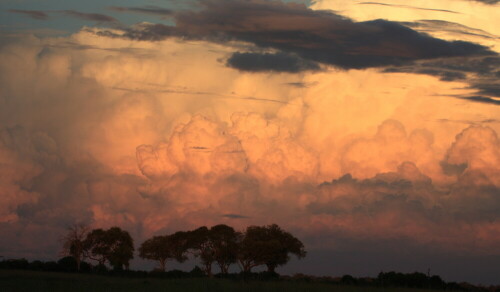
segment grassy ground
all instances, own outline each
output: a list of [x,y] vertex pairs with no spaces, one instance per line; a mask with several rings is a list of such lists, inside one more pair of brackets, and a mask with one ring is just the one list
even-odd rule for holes
[[318,292],[323,291],[354,292],[358,291],[367,292],[397,291],[406,292],[425,292],[426,290],[395,288],[394,289],[365,287],[341,286],[320,283],[288,282],[247,282],[228,280],[199,278],[201,279],[131,279],[115,277],[44,272],[0,270],[0,291],[27,291],[31,292],[36,291],[152,291],[187,292],[196,291],[211,292],[248,291],[269,292],[273,291],[300,292]]

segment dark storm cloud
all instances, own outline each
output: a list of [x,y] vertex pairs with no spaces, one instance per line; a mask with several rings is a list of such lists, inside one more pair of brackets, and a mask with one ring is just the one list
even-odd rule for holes
[[165,39],[169,37],[181,37],[182,35],[175,26],[171,26],[160,24],[153,24],[145,23],[136,25],[132,28],[126,29],[123,35],[117,35],[114,33],[107,31],[98,32],[98,34],[105,36],[114,37],[123,37],[137,40],[150,41],[157,41]]
[[35,19],[43,20],[47,20],[49,17],[48,13],[58,13],[63,14],[84,20],[93,21],[104,23],[106,22],[111,23],[118,23],[118,20],[110,16],[102,14],[96,13],[86,13],[73,10],[49,11],[27,10],[21,10],[13,9],[8,12],[23,14]]
[[126,30],[122,37],[141,40],[159,40],[177,35],[187,39],[199,39],[217,42],[243,41],[261,48],[280,50],[284,53],[297,55],[303,59],[335,66],[346,69],[354,68],[358,69],[391,65],[402,65],[409,61],[442,57],[493,54],[488,48],[468,42],[460,41],[450,42],[419,33],[401,24],[381,19],[363,22],[356,22],[328,11],[318,11],[312,10],[301,4],[259,0],[246,1],[212,0],[200,1],[201,10],[179,12],[175,14],[176,26],[170,26],[159,24],[142,24]]
[[243,71],[256,72],[278,72],[295,73],[303,71],[316,71],[320,69],[319,65],[315,62],[307,61],[295,56],[283,53],[242,53],[236,52],[227,61],[227,66]]
[[50,17],[46,13],[42,11],[32,10],[24,10],[10,9],[9,12],[21,14],[28,16],[34,19],[42,20],[46,20]]
[[95,13],[85,13],[73,10],[64,10],[62,11],[57,11],[60,13],[80,19],[84,20],[100,22],[118,23],[118,20],[115,18],[107,15]]
[[442,12],[460,14],[457,12],[449,10],[437,9],[425,8],[417,7],[406,5],[401,5],[384,3],[376,2],[362,2],[357,4],[364,5],[376,5],[393,7],[420,10],[433,11],[438,12]]
[[155,6],[135,7],[125,7],[113,6],[108,8],[110,9],[110,10],[118,12],[125,12],[138,13],[156,15],[165,17],[173,14],[172,10]]
[[496,4],[500,2],[500,0],[472,0],[474,1],[483,3],[492,5]]
[[458,23],[440,20],[430,19],[432,20],[421,20],[413,22],[400,22],[401,24],[409,27],[420,32],[430,33],[435,32],[446,32],[466,36],[470,36],[479,37],[487,39],[498,39],[498,36],[489,33],[483,30],[469,27]]
[[481,96],[468,96],[464,97],[460,97],[466,100],[470,100],[471,101],[484,103],[496,105],[500,105],[500,100],[498,99],[494,99],[489,97]]
[[394,72],[423,74],[435,76],[444,81],[461,81],[469,83],[469,88],[476,91],[475,96],[459,96],[461,98],[472,101],[487,103],[498,105],[499,101],[494,98],[500,98],[500,81],[499,77],[500,67],[500,56],[473,56],[469,57],[443,58],[432,60],[427,60],[413,63],[407,66],[396,66],[384,69],[384,72]]
[[238,214],[224,214],[220,216],[222,217],[232,219],[245,219],[250,218],[250,217]]
[[[311,203],[308,207],[312,213],[337,215],[348,214],[357,214],[364,215],[369,214],[375,219],[378,214],[399,213],[418,221],[426,221],[435,223],[444,222],[451,218],[458,221],[467,220],[478,222],[492,220],[498,220],[500,207],[499,187],[490,183],[482,185],[471,184],[471,178],[480,177],[486,177],[482,171],[468,169],[467,164],[454,165],[443,161],[441,165],[448,174],[458,176],[457,188],[444,191],[435,186],[430,178],[423,175],[417,178],[403,177],[401,173],[394,172],[390,173],[381,173],[372,178],[362,180],[354,179],[350,174],[319,185],[319,201]],[[430,203],[428,197],[437,198],[438,202]],[[482,200],[474,199],[477,195],[482,195]]]

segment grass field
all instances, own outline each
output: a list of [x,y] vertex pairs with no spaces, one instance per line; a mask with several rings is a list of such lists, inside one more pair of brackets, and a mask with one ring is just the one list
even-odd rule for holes
[[269,292],[273,291],[308,292],[333,291],[346,292],[354,292],[358,291],[369,292],[395,291],[407,292],[414,291],[424,292],[428,290],[414,289],[343,286],[321,283],[289,282],[264,282],[254,281],[248,282],[218,279],[209,279],[205,278],[195,279],[130,279],[126,278],[101,276],[29,271],[0,270],[0,291],[93,291],[167,291],[171,292],[212,291],[248,291]]

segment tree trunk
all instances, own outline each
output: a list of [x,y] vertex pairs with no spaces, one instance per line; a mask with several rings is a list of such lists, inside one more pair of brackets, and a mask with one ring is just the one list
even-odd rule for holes
[[160,267],[161,271],[165,272],[166,268],[166,261],[165,259],[161,259],[160,262]]
[[206,263],[205,266],[205,273],[208,275],[206,276],[212,277],[212,263]]
[[267,265],[268,271],[269,272],[275,273],[276,265]]

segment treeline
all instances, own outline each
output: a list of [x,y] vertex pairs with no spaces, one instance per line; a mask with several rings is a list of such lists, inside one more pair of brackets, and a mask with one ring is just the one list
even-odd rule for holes
[[451,291],[470,291],[493,292],[500,292],[500,286],[478,286],[465,282],[444,282],[439,275],[427,275],[423,273],[416,272],[412,273],[400,273],[392,271],[390,272],[380,272],[376,278],[366,277],[357,278],[350,275],[345,275],[341,277],[320,277],[301,274],[296,274],[293,276],[281,276],[282,280],[309,282],[327,283],[352,286],[380,287],[395,288],[408,288],[427,289]]
[[[320,277],[301,274],[296,274],[292,276],[281,276],[275,273],[265,271],[257,273],[246,273],[242,272],[236,273],[220,274],[214,275],[214,277],[238,280],[279,281],[321,283],[335,285],[365,287],[388,287],[395,288],[399,287],[412,288],[431,289],[449,291],[463,291],[500,292],[500,286],[477,286],[464,282],[459,283],[453,282],[445,282],[437,275],[429,276],[419,272],[405,274],[403,273],[391,272],[381,273],[375,278],[364,277],[358,278],[348,275],[341,277]],[[156,278],[169,279],[192,278],[202,278],[207,276],[203,270],[197,266],[188,272],[177,270],[172,270],[165,272],[157,270],[148,272],[144,271],[123,270],[119,271],[115,270],[108,270],[105,266],[93,265],[86,262],[82,262],[80,271],[77,271],[75,258],[68,256],[56,261],[43,262],[41,261],[34,261],[30,262],[25,259],[12,259],[0,261],[0,269],[43,271],[56,272],[93,274],[131,278]]]
[[[219,268],[220,274],[227,274],[231,265],[238,265],[242,272],[250,273],[253,268],[259,266],[266,266],[269,273],[274,273],[276,268],[286,264],[292,254],[301,259],[307,254],[302,242],[290,233],[282,229],[276,224],[265,226],[248,226],[244,232],[239,232],[230,226],[221,224],[209,228],[204,226],[193,230],[174,232],[176,233],[155,236],[143,242],[138,249],[139,257],[158,262],[158,271],[165,271],[168,262],[175,261],[182,263],[190,258],[199,260],[203,272],[208,276],[212,276],[212,269],[215,264]],[[113,227],[109,229],[97,229],[89,230],[88,226],[76,225],[69,229],[67,234],[63,241],[64,254],[74,258],[77,270],[81,270],[81,265],[88,259],[96,262],[104,270],[108,264],[116,271],[128,270],[130,261],[134,256],[134,241],[128,232],[118,227]]]

